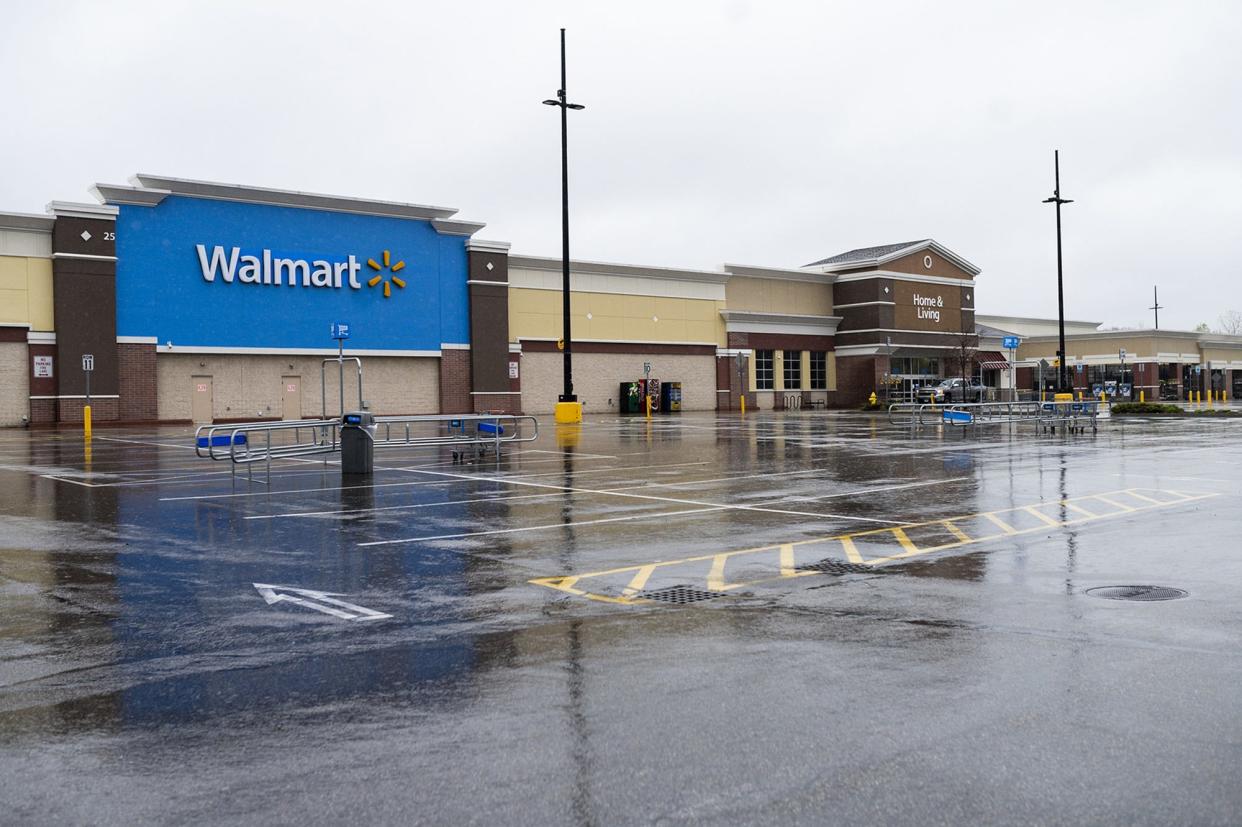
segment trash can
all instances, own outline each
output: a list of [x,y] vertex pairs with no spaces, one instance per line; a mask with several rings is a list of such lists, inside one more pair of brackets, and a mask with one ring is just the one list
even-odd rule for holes
[[373,474],[374,439],[375,426],[373,414],[364,410],[343,414],[340,435],[342,474]]

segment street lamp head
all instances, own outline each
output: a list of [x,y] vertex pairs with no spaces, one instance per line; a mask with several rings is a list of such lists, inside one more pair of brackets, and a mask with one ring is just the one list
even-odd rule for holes
[[581,110],[585,109],[585,105],[575,104],[566,104],[567,108],[574,110]]
[[552,99],[547,99],[542,102],[545,105],[556,106],[560,106],[560,101]]
[[[1043,203],[1056,203],[1057,199],[1056,197],[1051,197],[1049,198],[1045,199],[1041,202]],[[544,102],[547,103],[547,101]]]

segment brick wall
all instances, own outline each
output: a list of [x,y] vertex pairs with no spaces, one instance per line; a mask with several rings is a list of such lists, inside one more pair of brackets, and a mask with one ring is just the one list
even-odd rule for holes
[[119,385],[119,420],[142,422],[158,420],[158,405],[156,359],[156,345],[150,344],[119,343],[117,347],[118,351]]
[[867,400],[872,392],[880,386],[880,380],[884,372],[881,363],[882,359],[874,356],[836,357],[837,377],[837,392],[829,394],[829,404],[844,407],[852,407],[860,405]]
[[471,389],[471,351],[467,349],[446,349],[441,352],[439,379],[440,413],[469,413],[475,409],[470,393]]
[[[91,405],[93,426],[105,422],[115,422],[119,415],[119,400],[115,398],[92,398]],[[62,398],[57,401],[57,420],[61,423],[79,423],[83,421],[83,409],[85,405],[85,398]]]

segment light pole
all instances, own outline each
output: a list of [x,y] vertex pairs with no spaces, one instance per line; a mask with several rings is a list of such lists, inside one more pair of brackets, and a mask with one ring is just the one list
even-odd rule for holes
[[1054,150],[1055,187],[1053,196],[1042,203],[1054,203],[1056,207],[1057,253],[1058,312],[1059,324],[1059,355],[1057,379],[1058,392],[1068,392],[1066,386],[1066,371],[1067,363],[1066,354],[1064,310],[1061,224],[1061,204],[1073,203],[1073,200],[1060,198],[1059,179],[1059,150]]
[[564,27],[560,31],[561,65],[561,80],[556,99],[543,100],[543,104],[559,107],[561,112],[562,183],[563,267],[562,301],[563,321],[563,393],[559,396],[556,414],[557,422],[581,422],[581,407],[573,390],[572,371],[572,348],[570,306],[570,269],[567,134],[567,110],[583,110],[583,105],[567,102],[565,31]]

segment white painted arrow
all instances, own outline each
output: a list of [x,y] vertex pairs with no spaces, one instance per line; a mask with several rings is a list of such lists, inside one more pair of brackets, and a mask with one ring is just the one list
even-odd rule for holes
[[313,590],[259,583],[253,583],[268,605],[280,602],[289,602],[346,620],[355,621],[377,620],[391,618],[392,615],[379,612],[337,599],[338,594]]

